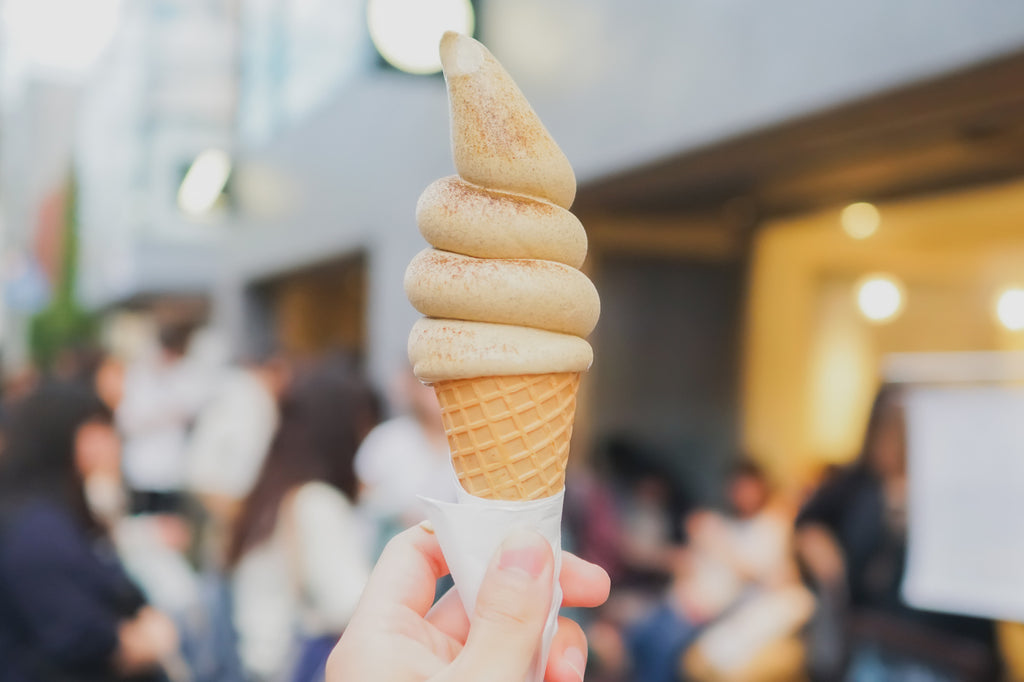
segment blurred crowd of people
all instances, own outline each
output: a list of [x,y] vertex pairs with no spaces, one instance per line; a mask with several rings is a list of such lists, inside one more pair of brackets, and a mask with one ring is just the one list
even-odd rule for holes
[[93,352],[69,352],[46,376],[21,375],[7,386],[0,420],[0,681],[27,682],[46,680],[307,681],[322,679],[325,660],[350,618],[381,547],[396,532],[423,519],[416,494],[454,500],[454,479],[449,472],[445,437],[431,390],[404,378],[396,388],[407,415],[381,423],[381,403],[355,358],[340,353],[299,360],[273,355],[236,365],[219,364],[190,351],[191,328],[177,324],[163,329],[154,348],[128,363]]
[[[170,326],[160,334],[158,348],[129,364],[95,354],[80,354],[44,378],[12,382],[3,402],[0,463],[0,679],[6,682],[131,680],[305,682],[322,679],[326,658],[348,622],[382,545],[392,534],[424,519],[416,496],[455,499],[445,436],[433,392],[406,375],[395,384],[401,416],[382,422],[382,405],[354,358],[340,354],[299,361],[275,355],[232,366],[200,362],[189,351],[190,329]],[[899,599],[907,542],[905,430],[898,391],[884,389],[874,405],[858,462],[831,472],[798,505],[780,497],[763,469],[746,458],[734,463],[718,506],[694,505],[660,462],[622,438],[610,440],[568,476],[564,532],[570,549],[610,571],[615,589],[601,610],[579,614],[593,649],[588,680],[649,682],[684,680],[986,680],[996,678],[999,665],[991,622],[913,610]]]
[[[906,605],[900,597],[907,551],[907,472],[905,424],[899,389],[884,386],[872,407],[859,458],[851,465],[824,472],[820,484],[795,501],[778,494],[765,472],[750,460],[740,459],[728,475],[721,510],[674,504],[667,471],[648,466],[636,471],[637,462],[656,461],[638,449],[615,442],[605,453],[609,467],[601,480],[590,476],[583,487],[569,490],[567,517],[580,555],[596,562],[613,555],[613,596],[588,624],[595,660],[595,679],[620,682],[811,680],[856,682],[951,681],[1017,679],[1001,667],[993,623],[980,619],[921,611]],[[594,519],[605,528],[598,535],[592,525]],[[600,508],[611,505],[618,509],[612,514]]]

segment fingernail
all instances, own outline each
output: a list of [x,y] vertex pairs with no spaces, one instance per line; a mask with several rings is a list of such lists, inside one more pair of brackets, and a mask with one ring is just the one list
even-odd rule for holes
[[584,654],[579,648],[573,647],[568,647],[563,654],[563,660],[565,664],[574,671],[580,680],[584,680],[584,672],[586,668],[586,658]]
[[523,530],[515,530],[503,543],[500,550],[499,567],[502,571],[513,570],[522,571],[532,579],[539,577],[545,568],[549,551],[547,541],[537,533]]
[[430,534],[434,534],[435,530],[432,522],[428,520],[424,520],[418,524],[421,529],[426,532]]

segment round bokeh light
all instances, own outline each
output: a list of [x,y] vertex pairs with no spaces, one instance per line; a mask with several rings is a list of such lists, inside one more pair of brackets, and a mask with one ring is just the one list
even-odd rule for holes
[[864,317],[873,322],[886,322],[895,318],[903,310],[904,298],[902,286],[896,279],[885,275],[874,275],[863,280],[856,289],[856,297],[857,305]]
[[880,215],[878,210],[873,204],[865,202],[858,202],[847,206],[841,211],[840,222],[844,231],[853,239],[866,239],[876,232],[880,224]]
[[1009,330],[1016,331],[1024,330],[1024,289],[1012,288],[1004,291],[998,298],[996,310],[998,318],[1002,325]]
[[367,17],[371,37],[377,50],[388,63],[405,72],[416,74],[432,74],[441,70],[438,48],[443,32],[451,30],[468,35],[473,34],[475,18],[471,0],[368,0]]

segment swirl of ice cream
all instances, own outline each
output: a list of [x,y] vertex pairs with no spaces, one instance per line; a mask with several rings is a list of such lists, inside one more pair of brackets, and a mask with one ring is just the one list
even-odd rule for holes
[[417,205],[418,228],[432,246],[415,257],[406,272],[405,290],[413,306],[426,317],[415,324],[409,339],[409,354],[417,377],[426,382],[482,376],[585,371],[592,363],[592,349],[584,338],[593,330],[600,313],[599,297],[591,281],[578,269],[586,257],[587,239],[581,223],[568,210],[575,196],[576,185],[572,167],[507,72],[479,42],[455,33],[446,33],[440,47],[450,103],[453,157],[458,175],[436,181],[425,190]]

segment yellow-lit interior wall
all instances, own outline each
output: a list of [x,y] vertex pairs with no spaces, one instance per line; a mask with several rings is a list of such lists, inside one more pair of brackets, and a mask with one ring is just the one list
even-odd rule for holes
[[[881,378],[882,359],[889,353],[1018,349],[1024,348],[1024,334],[1004,330],[994,315],[996,295],[1007,286],[1024,286],[1024,182],[880,205],[881,223],[878,233],[864,240],[853,240],[839,228],[840,208],[772,223],[759,232],[754,247],[748,302],[743,378],[743,439],[745,447],[793,491],[799,490],[827,464],[847,462],[857,454],[868,409]],[[860,316],[853,293],[857,282],[870,273],[888,273],[900,279],[906,289],[903,314],[887,324],[872,324]]]

